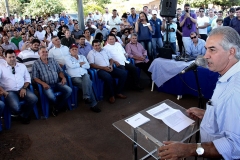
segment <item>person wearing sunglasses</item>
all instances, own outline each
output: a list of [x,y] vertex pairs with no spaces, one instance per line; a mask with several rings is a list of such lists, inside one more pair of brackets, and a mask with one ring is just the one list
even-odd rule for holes
[[[6,62],[4,63],[0,63],[0,77],[1,87],[2,87],[1,91],[5,97],[5,103],[10,109],[13,115],[14,114],[18,114],[20,117],[22,123],[25,124],[29,124],[30,122],[30,117],[29,117],[34,106],[37,103],[38,99],[35,94],[33,94],[29,89],[28,91],[28,87],[31,82],[31,78],[26,66],[23,64],[16,62],[16,56],[14,51],[12,50],[6,50],[5,53],[6,58]],[[25,105],[20,106],[18,102],[22,100],[26,101],[25,102]]]
[[195,58],[199,55],[204,55],[206,51],[205,46],[205,41],[202,39],[198,38],[197,33],[195,32],[191,32],[190,34],[190,38],[191,40],[185,48],[186,53],[186,57],[187,56]]
[[199,16],[197,18],[197,26],[198,32],[201,38],[202,39],[206,41],[207,37],[207,27],[210,26],[209,19],[209,18],[205,16],[205,11],[203,7],[200,7],[199,10]]

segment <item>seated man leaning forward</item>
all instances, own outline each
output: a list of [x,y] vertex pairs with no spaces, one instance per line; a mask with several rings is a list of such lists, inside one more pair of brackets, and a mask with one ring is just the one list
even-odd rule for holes
[[[30,122],[30,114],[35,104],[37,103],[38,99],[35,94],[33,94],[29,89],[28,91],[28,87],[31,82],[30,74],[29,73],[25,65],[20,63],[16,63],[16,56],[13,50],[6,50],[5,54],[6,56],[6,62],[2,63],[0,63],[0,86],[2,86],[2,88],[0,89],[2,93],[5,97],[5,103],[7,107],[9,107],[12,113],[21,115],[20,116],[21,122],[24,124],[29,124]],[[25,101],[25,105],[20,106],[19,103],[20,99]]]
[[187,143],[189,144],[178,142],[163,142],[165,145],[159,148],[159,156],[163,159],[179,159],[194,156],[198,156],[205,157],[209,159],[222,159],[229,160],[240,159],[240,129],[237,124],[240,122],[240,99],[239,101],[240,91],[240,36],[235,30],[230,27],[220,27],[211,31],[206,42],[206,53],[204,57],[208,63],[209,70],[220,73],[220,78],[219,78],[211,100],[207,105],[206,110],[194,107],[187,110],[187,111],[192,118],[202,119],[200,126],[201,143]]
[[[40,58],[34,62],[33,66],[32,67],[32,77],[35,82],[41,84],[43,88],[43,91],[49,100],[54,103],[54,106],[52,112],[53,116],[57,116],[59,111],[64,105],[68,98],[71,94],[72,90],[69,86],[66,85],[66,79],[65,77],[62,69],[56,61],[52,58],[48,58],[48,52],[46,47],[42,46],[39,49],[39,54]],[[62,93],[60,96],[56,97],[53,93],[57,91],[58,91]]]
[[151,74],[148,70],[151,64],[151,62],[147,57],[147,52],[141,44],[137,40],[137,34],[133,33],[131,36],[130,42],[126,45],[126,52],[127,52],[129,57],[134,59],[135,61],[135,66],[138,67],[144,71],[148,76],[151,80]]
[[109,34],[107,40],[108,43],[107,44],[104,48],[105,49],[109,52],[114,62],[118,68],[125,70],[125,69],[129,71],[129,75],[133,81],[133,89],[137,90],[139,91],[144,89],[139,85],[139,79],[137,71],[137,67],[136,67],[132,64],[126,59],[127,54],[126,52],[120,43],[116,42],[116,36],[113,34]]
[[65,59],[65,63],[68,75],[71,76],[72,83],[80,89],[82,89],[83,93],[83,98],[85,101],[85,103],[90,105],[90,109],[94,112],[101,112],[101,111],[97,106],[97,102],[94,95],[92,87],[92,82],[89,77],[87,69],[91,68],[86,58],[82,55],[78,55],[78,47],[76,44],[72,44],[70,47],[70,52],[71,56],[70,56]]
[[123,87],[124,87],[127,76],[127,72],[124,70],[118,68],[114,68],[113,65],[113,60],[110,54],[107,50],[103,48],[102,50],[100,42],[98,39],[96,39],[92,41],[93,50],[90,51],[87,57],[88,60],[92,68],[98,69],[98,71],[97,73],[99,78],[103,80],[105,85],[107,85],[107,87],[109,90],[110,97],[109,100],[110,103],[114,103],[115,102],[114,83],[114,78],[118,78],[118,82],[116,90],[116,96],[119,98],[123,99],[127,98],[126,96],[122,94]]
[[196,58],[199,55],[204,55],[206,51],[205,46],[205,41],[202,39],[198,38],[197,34],[195,33],[197,32],[191,32],[190,35],[191,40],[190,41],[185,47],[186,53],[186,55],[192,57]]

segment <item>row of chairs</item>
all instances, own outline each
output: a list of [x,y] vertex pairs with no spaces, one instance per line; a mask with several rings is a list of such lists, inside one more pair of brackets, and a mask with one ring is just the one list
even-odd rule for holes
[[[103,95],[104,81],[98,78],[97,71],[96,69],[91,68],[87,70],[89,71],[88,72],[92,81],[92,85],[95,96],[97,101],[101,101],[103,99]],[[78,106],[78,87],[73,85],[71,79],[71,77],[67,74],[66,70],[66,66],[63,66],[62,70],[63,69],[65,76],[66,77],[68,86],[72,89],[72,93],[67,103],[70,111]],[[45,95],[43,91],[44,89],[41,84],[37,84],[38,88],[39,97],[41,102],[41,105],[43,116],[41,117],[46,119],[49,118],[49,103],[48,99]],[[4,117],[5,127],[6,129],[10,129],[11,127],[11,113],[10,108],[6,106],[4,110],[3,117]],[[36,117],[36,119],[40,119],[37,106],[35,105],[33,109]],[[30,83],[29,87],[30,91],[34,92],[33,86]],[[25,104],[25,101],[23,100],[19,102],[19,106],[21,106]],[[61,95],[61,92],[54,92],[55,96],[57,96]],[[130,63],[134,64],[134,60],[130,58],[128,59],[130,62]],[[0,121],[0,131],[2,130],[1,119]],[[1,99],[4,103],[4,98],[5,97],[1,96]],[[140,69],[138,68],[139,76],[140,74]],[[116,78],[116,82],[117,84],[117,80]]]

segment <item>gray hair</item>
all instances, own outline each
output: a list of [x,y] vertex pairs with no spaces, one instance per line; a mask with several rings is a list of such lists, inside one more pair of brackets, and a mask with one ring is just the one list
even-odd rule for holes
[[236,49],[236,53],[235,58],[239,60],[240,58],[240,37],[237,31],[234,29],[230,27],[226,26],[221,26],[223,27],[219,27],[214,29],[210,32],[209,37],[215,35],[222,35],[223,37],[221,43],[220,41],[220,45],[224,48],[223,49],[226,51],[230,50],[232,47]]
[[138,37],[139,36],[135,33],[133,33],[132,32],[131,37],[136,36],[134,37]]

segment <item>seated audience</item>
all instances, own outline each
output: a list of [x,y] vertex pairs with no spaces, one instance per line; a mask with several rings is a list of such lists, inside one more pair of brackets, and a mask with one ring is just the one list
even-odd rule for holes
[[18,50],[17,46],[13,43],[8,41],[10,40],[9,39],[7,35],[4,35],[2,39],[3,39],[3,43],[0,45],[2,46],[4,50]]
[[85,56],[87,58],[88,53],[92,50],[92,45],[89,43],[85,41],[85,36],[84,35],[80,35],[79,40],[78,48],[79,46],[78,50],[78,54],[81,55]]
[[[18,48],[19,43],[22,39],[22,38],[23,37],[19,36],[19,32],[15,29],[13,33],[13,38],[11,40],[12,44],[13,42]],[[21,50],[20,49],[20,48],[17,49]]]
[[151,62],[147,57],[147,52],[141,44],[137,40],[138,35],[134,33],[131,35],[130,44],[129,42],[126,46],[126,52],[127,52],[129,57],[134,59],[135,61],[135,66],[138,67],[144,71],[149,77],[151,80],[151,73],[149,72],[148,71],[149,66],[150,68]]
[[71,32],[68,30],[66,30],[65,33],[65,38],[64,36],[61,40],[61,44],[68,47],[68,49],[71,45],[75,43],[75,39],[71,37]]
[[85,101],[85,103],[90,105],[90,109],[94,112],[101,112],[101,111],[97,106],[97,102],[94,95],[92,87],[92,82],[89,77],[87,69],[91,68],[86,58],[82,55],[78,55],[78,47],[76,44],[72,44],[70,48],[70,52],[71,56],[67,57],[65,60],[66,69],[67,74],[71,77],[73,85],[79,87],[77,88],[82,89],[83,94],[83,98]]
[[202,39],[198,38],[197,34],[195,33],[197,32],[191,32],[190,35],[191,40],[185,48],[186,54],[188,56],[196,58],[199,55],[204,55],[206,51],[205,46],[205,41]]
[[[46,48],[47,47],[41,46],[39,49],[39,54],[40,58],[34,62],[33,66],[32,67],[32,77],[35,82],[41,85],[42,85],[44,93],[49,100],[54,103],[54,106],[52,112],[53,116],[57,116],[59,112],[60,108],[61,110],[65,104],[65,103],[71,94],[72,90],[69,86],[66,85],[66,79],[65,77],[62,69],[57,62],[52,58],[48,58],[48,52]],[[62,93],[61,95],[56,97],[54,93],[54,92],[59,91]]]
[[23,33],[21,35],[22,39],[18,44],[19,51],[20,49],[22,52],[22,47],[27,40],[27,35]]
[[52,42],[54,46],[53,48],[49,50],[49,52],[48,56],[55,59],[61,67],[65,64],[65,60],[64,59],[68,56],[70,56],[69,52],[69,48],[67,46],[61,45],[61,41],[60,40],[57,36],[53,36],[52,38]]
[[[6,50],[5,54],[6,58],[6,62],[4,63],[0,63],[0,84],[2,88],[0,89],[2,94],[5,96],[5,102],[6,106],[10,108],[11,112],[14,114],[19,114],[20,116],[21,122],[24,124],[29,124],[30,122],[30,115],[33,108],[36,103],[37,103],[38,99],[35,94],[33,94],[29,89],[28,91],[28,87],[31,82],[31,78],[29,73],[25,65],[20,63],[16,63],[16,56],[14,51],[12,50]],[[25,105],[20,106],[19,103],[20,99],[25,101]]]
[[114,103],[115,101],[114,82],[114,78],[118,78],[118,83],[116,89],[116,96],[119,98],[123,99],[127,98],[126,96],[122,94],[123,87],[124,87],[127,76],[127,72],[121,69],[113,67],[113,62],[114,62],[112,58],[107,50],[103,48],[102,50],[101,46],[100,41],[96,39],[92,41],[93,50],[91,50],[87,56],[87,58],[92,68],[98,69],[97,73],[99,78],[102,79],[109,90],[110,97],[109,100],[110,103]]
[[85,29],[84,31],[85,41],[89,43],[90,44],[92,44],[93,38],[94,37],[90,35],[90,33],[89,29]]
[[79,24],[77,23],[74,24],[74,29],[71,34],[74,39],[75,37],[75,40],[81,38],[78,36],[83,35],[83,31],[79,29]]
[[137,68],[126,59],[127,54],[123,47],[122,47],[120,43],[116,42],[116,38],[114,34],[109,34],[107,41],[109,43],[103,48],[105,49],[109,52],[114,62],[118,68],[125,70],[125,69],[129,71],[128,75],[130,76],[134,83],[133,84],[133,88],[136,90],[143,90],[143,89],[139,84],[139,80],[137,70]]
[[27,68],[29,73],[31,73],[32,70],[32,66],[35,61],[39,59],[39,55],[38,52],[40,44],[40,41],[37,39],[33,39],[30,44],[30,48],[26,50],[21,51],[18,55],[17,58],[18,62],[23,63]]
[[[106,41],[107,39],[107,35],[108,37],[109,31],[105,28],[103,28],[103,23],[99,23],[98,26],[98,28],[95,32],[95,37],[96,35],[96,34],[100,32],[101,34],[102,32],[103,37],[103,41]],[[95,39],[97,39],[96,37]]]

